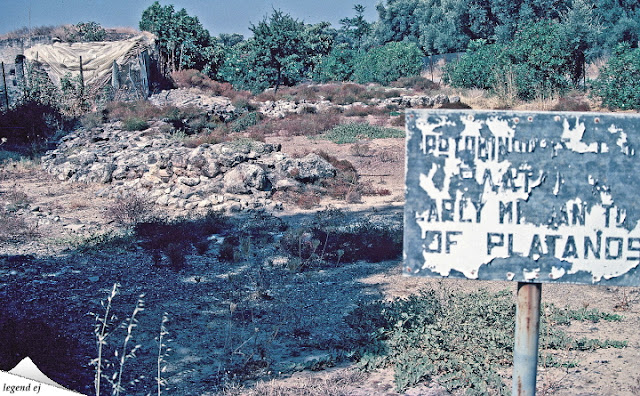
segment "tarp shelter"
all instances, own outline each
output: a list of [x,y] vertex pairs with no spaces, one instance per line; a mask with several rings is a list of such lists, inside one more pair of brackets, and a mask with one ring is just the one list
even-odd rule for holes
[[154,36],[150,34],[144,33],[126,40],[109,42],[93,42],[65,43],[59,42],[47,45],[39,44],[27,49],[24,54],[28,61],[36,61],[42,64],[53,82],[59,86],[61,78],[70,73],[72,77],[76,77],[80,72],[80,57],[82,57],[82,68],[84,81],[86,85],[102,87],[111,81],[114,61],[119,67],[135,61],[139,61],[141,53],[153,47]]

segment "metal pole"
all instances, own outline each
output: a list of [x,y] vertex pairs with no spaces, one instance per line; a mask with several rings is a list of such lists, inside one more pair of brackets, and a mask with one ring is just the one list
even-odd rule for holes
[[514,357],[512,395],[525,396],[531,396],[535,395],[536,389],[536,381],[538,354],[539,328],[541,293],[541,283],[532,283],[518,282],[517,293]]

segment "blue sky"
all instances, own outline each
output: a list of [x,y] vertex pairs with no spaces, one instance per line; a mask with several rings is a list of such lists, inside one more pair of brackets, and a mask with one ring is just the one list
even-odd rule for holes
[[[173,4],[176,9],[185,8],[189,15],[197,16],[206,29],[213,35],[221,33],[240,33],[246,36],[250,35],[248,27],[259,22],[274,9],[279,9],[306,23],[313,23],[327,21],[338,27],[340,18],[354,16],[353,6],[360,3],[366,7],[366,20],[373,21],[377,19],[375,7],[379,0],[200,0],[180,0],[166,1],[162,0],[161,5]],[[105,27],[113,27],[128,26],[137,28],[142,12],[153,3],[153,0],[27,0],[23,1],[9,0],[0,0],[2,12],[0,16],[0,35],[19,28],[29,26],[29,13],[31,17],[31,26],[45,26],[94,21]]]

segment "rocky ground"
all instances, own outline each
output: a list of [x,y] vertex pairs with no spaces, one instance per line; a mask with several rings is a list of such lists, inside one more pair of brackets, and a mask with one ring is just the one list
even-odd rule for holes
[[[407,296],[427,287],[472,291],[482,288],[515,290],[512,283],[407,278],[401,275],[401,260],[363,260],[323,266],[306,256],[284,249],[286,240],[312,245],[305,234],[315,222],[326,221],[327,208],[341,208],[340,225],[370,222],[401,233],[404,172],[403,139],[368,140],[366,151],[306,137],[270,138],[264,143],[231,148],[222,144],[208,150],[179,148],[159,134],[160,124],[144,132],[116,133],[117,126],[108,125],[99,130],[81,131],[67,138],[62,148],[43,157],[43,167],[13,162],[0,172],[0,200],[18,220],[20,239],[2,241],[0,251],[0,369],[8,370],[27,354],[51,379],[85,394],[94,394],[92,360],[97,358],[95,317],[105,318],[105,303],[116,283],[120,286],[110,306],[103,364],[109,374],[118,368],[115,350],[122,356],[136,347],[135,357],[125,360],[123,383],[127,394],[156,393],[158,357],[168,395],[265,394],[399,395],[394,389],[392,370],[364,374],[355,369],[343,355],[354,334],[343,318],[356,307],[371,301]],[[543,303],[594,308],[623,315],[623,321],[570,325],[571,335],[629,341],[627,348],[590,351],[553,351],[578,364],[569,368],[540,368],[538,379],[539,394],[574,395],[631,395],[640,393],[638,369],[640,360],[640,295],[637,288],[612,288],[566,285],[543,285]],[[171,251],[167,246],[151,246],[144,239],[132,240],[109,213],[121,197],[140,189],[149,195],[156,213],[168,218],[213,209],[224,211],[230,223],[215,218],[205,226],[192,219],[163,241],[170,246],[180,239],[194,242],[183,250],[185,262],[173,269]],[[390,193],[365,197],[354,203],[324,199],[318,207],[308,211],[271,199],[267,186],[293,190],[332,174],[331,166],[310,154],[318,149],[353,163],[364,181]],[[447,395],[447,391],[433,382],[407,390],[405,395]],[[138,300],[144,300],[144,309],[136,313],[131,342],[124,346],[128,324]],[[222,255],[225,240],[234,242],[230,257]],[[171,350],[157,349],[159,335]],[[261,164],[262,174],[251,165]],[[168,156],[151,155],[164,150]]]

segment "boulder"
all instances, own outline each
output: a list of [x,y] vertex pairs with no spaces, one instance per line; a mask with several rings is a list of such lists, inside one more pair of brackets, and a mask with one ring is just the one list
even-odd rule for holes
[[227,172],[224,177],[224,188],[225,192],[233,194],[248,194],[255,190],[264,190],[267,188],[268,182],[264,169],[258,165],[247,163],[242,163]]

